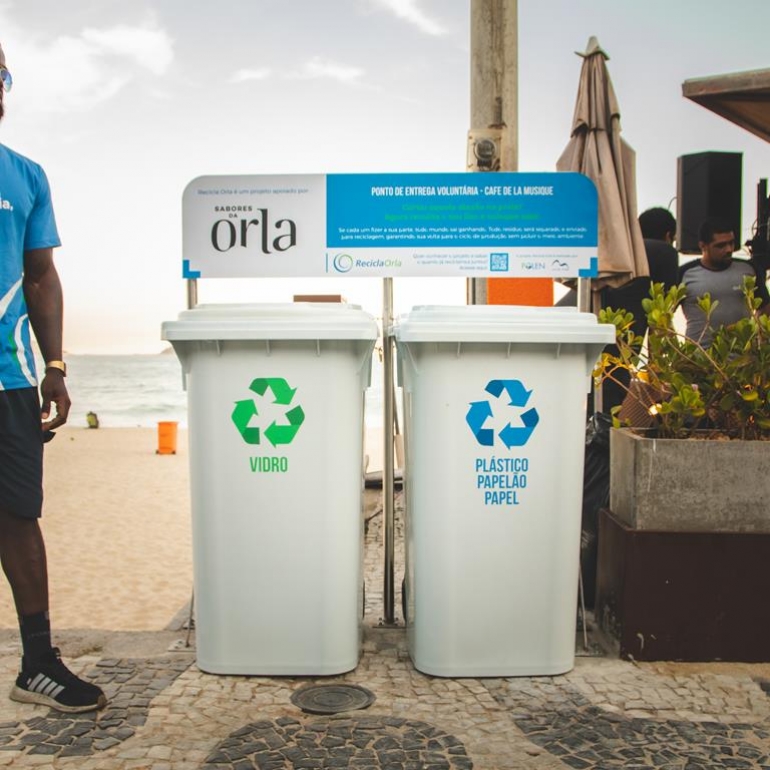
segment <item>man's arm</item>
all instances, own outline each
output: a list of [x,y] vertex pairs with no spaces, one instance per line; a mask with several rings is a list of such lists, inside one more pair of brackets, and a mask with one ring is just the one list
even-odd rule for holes
[[[30,322],[44,361],[62,360],[63,299],[61,283],[54,264],[52,247],[27,251],[24,255],[24,275],[23,286]],[[40,386],[42,401],[41,406],[42,430],[55,429],[66,422],[71,404],[62,372],[52,368],[44,373]],[[56,415],[49,421],[52,401],[56,407]]]
[[754,260],[749,260],[749,264],[751,264],[754,269],[757,281],[755,291],[755,297],[759,297],[762,303],[758,311],[761,314],[770,315],[770,292],[768,291],[766,270],[761,268]]
[[764,270],[760,270],[756,264],[750,260],[749,263],[753,266],[757,280],[755,291],[755,296],[761,299],[762,303],[758,311],[761,314],[770,315],[770,293],[767,286],[766,279],[766,273]]

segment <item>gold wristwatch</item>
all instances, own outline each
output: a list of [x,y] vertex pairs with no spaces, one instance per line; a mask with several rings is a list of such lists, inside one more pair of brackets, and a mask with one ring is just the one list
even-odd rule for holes
[[53,360],[46,362],[45,367],[46,372],[50,369],[55,369],[59,371],[66,377],[67,373],[67,367],[65,362],[60,360]]

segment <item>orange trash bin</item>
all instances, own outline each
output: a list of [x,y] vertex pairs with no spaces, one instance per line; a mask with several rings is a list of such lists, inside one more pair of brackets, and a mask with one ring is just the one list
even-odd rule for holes
[[162,421],[158,423],[158,448],[155,454],[176,454],[177,440],[177,429],[178,423],[175,421]]

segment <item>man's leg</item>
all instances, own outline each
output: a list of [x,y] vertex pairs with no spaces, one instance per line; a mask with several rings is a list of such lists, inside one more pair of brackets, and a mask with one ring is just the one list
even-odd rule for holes
[[21,519],[10,514],[0,508],[0,562],[11,587],[20,624],[24,659],[29,660],[41,659],[52,650],[48,609],[48,582],[45,546],[38,519]]
[[0,562],[13,591],[15,604],[19,615],[29,615],[48,611],[48,582],[45,546],[38,520],[20,519],[9,514],[0,508]]
[[47,566],[45,547],[39,523],[42,505],[42,437],[39,403],[36,388],[0,392],[0,562],[10,584],[19,618],[23,650],[21,671],[11,692],[11,698],[18,701],[46,705],[62,711],[75,713],[103,707],[107,700],[100,688],[82,680],[67,669],[60,659],[58,649],[52,647],[48,609],[49,604]]
[[23,652],[21,671],[11,692],[11,698],[18,701],[46,705],[61,711],[75,713],[105,707],[106,699],[101,689],[77,677],[61,662],[58,649],[52,646],[48,606],[48,584],[46,555],[43,537],[37,519],[23,519],[0,509],[0,561],[10,584],[19,618]]
[[42,482],[43,444],[40,426],[40,409],[36,387],[2,392],[0,399],[0,561],[10,584],[20,622],[24,654],[27,660],[39,658],[51,650],[48,614],[49,605],[47,568],[45,547],[39,523],[42,507]]

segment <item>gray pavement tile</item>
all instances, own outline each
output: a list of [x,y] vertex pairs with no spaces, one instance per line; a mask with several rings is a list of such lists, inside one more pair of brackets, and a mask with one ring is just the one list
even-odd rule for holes
[[[0,767],[93,770],[254,770],[351,769],[390,770],[609,770],[613,768],[669,770],[770,770],[770,666],[635,664],[595,653],[578,658],[573,672],[557,677],[442,679],[416,672],[410,661],[397,596],[395,627],[382,624],[381,510],[369,508],[365,570],[367,575],[366,622],[361,661],[355,670],[339,677],[256,677],[207,675],[194,666],[194,650],[177,643],[174,653],[160,654],[145,638],[146,655],[108,654],[108,649],[140,649],[139,640],[113,633],[102,657],[93,654],[100,644],[88,645],[88,634],[79,634],[90,653],[79,670],[103,686],[111,701],[102,713],[71,716],[24,704],[0,703]],[[308,684],[354,684],[371,690],[376,700],[366,709],[325,716],[305,714],[292,703],[292,694]],[[0,647],[0,670],[10,683],[18,651],[11,643]],[[396,551],[396,575],[403,574],[403,546]],[[403,543],[403,519],[396,515],[397,543]],[[158,636],[165,651],[172,640],[167,633]]]

